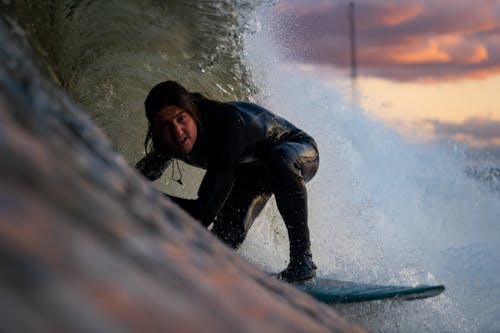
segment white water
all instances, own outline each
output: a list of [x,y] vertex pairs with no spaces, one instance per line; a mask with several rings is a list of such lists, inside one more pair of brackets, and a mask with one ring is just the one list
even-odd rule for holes
[[[336,307],[341,313],[372,331],[387,332],[500,332],[500,281],[497,277],[500,273],[500,196],[489,191],[464,174],[466,164],[459,147],[453,145],[423,144],[410,143],[379,121],[371,118],[362,110],[349,105],[346,97],[323,82],[287,65],[272,36],[277,36],[268,23],[272,19],[260,13],[245,40],[246,59],[258,86],[262,89],[257,101],[277,113],[284,116],[313,136],[320,146],[320,171],[309,184],[310,225],[314,258],[319,267],[319,275],[354,281],[390,284],[444,284],[448,288],[444,294],[432,299],[410,302],[378,302]],[[242,255],[270,270],[277,271],[285,267],[288,253],[286,231],[274,205],[268,205],[263,215],[255,223],[241,250]]]

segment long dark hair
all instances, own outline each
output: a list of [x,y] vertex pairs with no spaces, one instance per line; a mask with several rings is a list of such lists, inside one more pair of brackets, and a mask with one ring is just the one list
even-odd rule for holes
[[183,109],[191,115],[195,121],[198,127],[198,132],[203,130],[200,110],[203,106],[203,104],[209,102],[204,96],[198,93],[191,93],[178,83],[174,81],[165,81],[153,87],[147,96],[144,103],[146,116],[148,120],[148,129],[145,141],[145,152],[147,154],[153,151],[165,153],[169,153],[168,149],[159,138],[155,136],[152,129],[155,115],[158,112],[169,106],[176,106]]

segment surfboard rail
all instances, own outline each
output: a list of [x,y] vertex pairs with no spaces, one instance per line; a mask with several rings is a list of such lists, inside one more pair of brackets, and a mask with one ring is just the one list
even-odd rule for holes
[[371,284],[322,278],[315,278],[310,280],[292,284],[297,288],[307,293],[321,302],[329,304],[349,303],[391,299],[402,301],[409,301],[427,298],[436,296],[445,291],[445,285],[424,285],[412,286],[390,285]]

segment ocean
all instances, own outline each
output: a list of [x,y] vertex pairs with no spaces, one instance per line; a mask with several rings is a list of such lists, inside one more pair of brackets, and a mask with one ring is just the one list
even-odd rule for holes
[[[472,177],[468,170],[485,162],[471,160],[458,143],[411,143],[390,127],[349,102],[350,96],[292,64],[280,46],[286,41],[287,27],[277,24],[275,5],[272,1],[150,1],[143,0],[106,1],[2,1],[2,18],[23,28],[40,54],[38,61],[42,63],[48,75],[57,81],[107,135],[115,148],[132,164],[142,156],[146,127],[143,104],[147,92],[154,84],[167,79],[176,80],[188,88],[220,100],[247,100],[259,103],[304,129],[318,141],[320,152],[320,171],[308,185],[312,248],[319,275],[360,282],[390,284],[444,284],[447,288],[444,294],[432,299],[409,302],[376,302],[335,307],[342,315],[374,332],[500,332],[500,265],[500,193],[477,177]],[[239,252],[244,257],[267,270],[277,271],[287,265],[287,235],[275,206],[272,201],[255,223]],[[193,196],[203,172],[181,165],[187,184],[182,187],[171,180],[169,169],[156,185],[163,190],[188,197]]]

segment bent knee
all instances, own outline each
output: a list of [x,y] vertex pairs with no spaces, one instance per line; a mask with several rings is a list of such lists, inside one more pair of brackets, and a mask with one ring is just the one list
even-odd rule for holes
[[301,179],[307,182],[316,174],[319,164],[319,158],[317,150],[313,146],[292,142],[286,142],[272,148],[267,155],[267,161],[268,167],[274,176],[287,176]]

